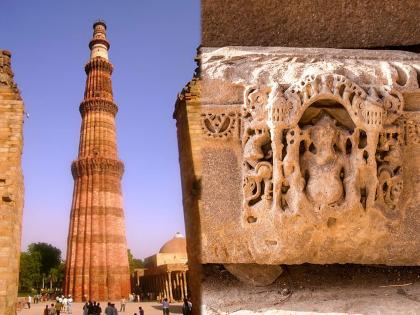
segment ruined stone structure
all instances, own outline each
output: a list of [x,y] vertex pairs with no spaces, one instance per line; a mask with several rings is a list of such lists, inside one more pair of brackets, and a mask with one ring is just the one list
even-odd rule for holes
[[0,194],[1,198],[0,243],[0,314],[11,315],[15,315],[15,307],[17,299],[21,235],[23,201],[23,192],[24,188],[21,164],[21,159],[23,143],[23,130],[24,106],[18,89],[13,79],[13,73],[11,67],[11,56],[10,52],[4,50],[0,50]]
[[[178,120],[179,133],[187,134],[190,138],[180,137],[181,163],[185,194],[198,200],[198,208],[186,207],[186,214],[197,210],[200,233],[200,263],[247,264],[268,265],[313,263],[317,264],[346,263],[399,265],[420,265],[419,175],[420,59],[417,54],[405,52],[290,48],[228,47],[219,49],[202,48],[199,56],[201,64],[199,80],[193,80],[180,97],[175,114]],[[264,266],[273,276],[264,283],[271,283],[282,271]],[[192,167],[183,167],[183,160],[192,159]],[[189,155],[182,148],[191,144],[193,148]],[[235,273],[235,269],[228,265],[229,270]]]
[[176,233],[174,237],[163,245],[157,254],[145,258],[145,268],[136,269],[132,279],[134,283],[132,287],[137,294],[143,294],[144,297],[150,296],[154,300],[161,300],[166,297],[170,301],[181,301],[188,296],[187,271],[188,273],[188,260],[186,246],[186,239],[180,233]]
[[74,189],[70,219],[66,265],[65,293],[72,295],[77,302],[83,299],[104,300],[113,300],[128,296],[130,289],[130,283],[124,217],[121,188],[121,180],[124,169],[123,162],[118,159],[116,137],[115,117],[118,109],[113,100],[111,77],[113,67],[108,58],[109,43],[106,37],[106,24],[100,20],[93,25],[94,30],[93,37],[89,44],[91,55],[85,69],[87,76],[84,99],[80,105],[82,120],[78,159],[72,163],[71,169],[74,180]]
[[[420,57],[414,51],[419,51],[420,37],[416,32],[420,7],[414,2],[388,0],[381,4],[382,11],[378,14],[378,3],[374,1],[343,1],[333,5],[327,1],[313,1],[289,2],[281,0],[243,1],[202,0],[202,42],[197,58],[199,68],[193,79],[178,96],[174,115],[177,125],[185,220],[192,277],[190,282],[195,304],[218,305],[221,296],[226,297],[226,306],[242,303],[230,294],[226,283],[216,274],[207,282],[202,280],[218,263],[242,281],[258,286],[272,284],[284,270],[280,265],[317,264],[381,264],[391,266],[420,266],[420,194],[419,126],[420,118]],[[247,286],[238,287],[238,293],[248,297]],[[405,25],[395,32],[394,25]],[[390,47],[408,51],[385,50]],[[379,48],[375,50],[364,50],[355,48]]]

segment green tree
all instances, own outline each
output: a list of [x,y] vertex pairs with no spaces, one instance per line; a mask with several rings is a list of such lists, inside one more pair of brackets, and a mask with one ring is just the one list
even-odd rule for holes
[[[45,281],[49,280],[51,286],[55,283],[59,283],[64,276],[64,272],[61,259],[61,250],[47,243],[33,243],[28,246],[28,251],[21,253],[20,283],[20,289],[25,290],[34,287],[36,288],[45,287]],[[58,274],[62,272],[62,276]]]
[[28,246],[28,252],[32,253],[37,252],[41,255],[41,273],[45,275],[49,275],[51,269],[56,268],[60,265],[61,261],[61,250],[57,248],[50,244],[44,243],[33,243]]
[[50,269],[49,275],[50,289],[53,289],[53,287],[58,288],[60,288],[64,279],[65,271],[65,263],[63,262],[61,262],[58,266]]
[[19,291],[24,292],[22,291],[29,292],[33,288],[39,288],[42,279],[41,272],[41,255],[37,252],[22,252],[20,258],[19,283]]
[[136,268],[143,268],[144,266],[144,262],[140,259],[136,259],[132,254],[130,249],[127,250],[128,255],[129,265],[130,273],[133,273]]

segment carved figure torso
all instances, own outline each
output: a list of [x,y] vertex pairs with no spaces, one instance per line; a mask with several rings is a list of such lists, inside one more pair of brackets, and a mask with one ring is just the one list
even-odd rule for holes
[[344,190],[341,176],[344,165],[344,157],[339,153],[335,151],[334,146],[338,133],[333,121],[329,116],[323,116],[316,125],[310,128],[312,144],[312,149],[304,153],[302,159],[302,168],[305,178],[307,178],[306,189],[309,199],[317,205],[330,205],[338,202],[342,199]]
[[309,198],[317,205],[326,204],[330,205],[340,201],[343,195],[343,185],[340,176],[340,172],[343,164],[339,162],[339,157],[333,152],[328,159],[318,157],[310,152],[306,152],[303,158],[307,164],[307,170],[309,177],[307,182],[306,189]]

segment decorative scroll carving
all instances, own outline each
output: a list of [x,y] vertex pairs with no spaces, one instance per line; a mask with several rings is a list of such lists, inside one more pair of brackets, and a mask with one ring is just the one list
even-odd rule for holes
[[401,145],[401,131],[399,127],[393,126],[394,127],[386,128],[380,135],[377,149],[376,158],[378,166],[378,179],[379,181],[377,193],[377,201],[382,207],[383,211],[387,211],[387,215],[396,209],[402,189],[403,182],[402,179],[402,157],[400,143]]
[[79,109],[79,110],[82,116],[87,112],[90,111],[103,111],[111,113],[114,117],[117,114],[118,110],[118,108],[116,104],[109,100],[102,98],[96,98],[92,99],[85,100],[80,104]]
[[398,121],[400,127],[402,128],[403,132],[403,141],[402,139],[403,144],[408,145],[416,145],[420,144],[420,119],[414,119],[409,117],[405,117],[405,115],[403,115]]
[[74,179],[80,177],[97,173],[116,176],[116,177],[121,178],[123,174],[124,170],[124,165],[122,161],[118,160],[103,158],[87,158],[85,159],[80,159],[73,162],[71,168],[72,174]]
[[[251,206],[261,202],[266,206],[268,205],[273,196],[272,187],[273,158],[270,137],[270,132],[266,123],[267,113],[265,108],[268,98],[270,90],[266,88],[253,88],[249,90],[245,96],[245,104],[242,116],[244,121],[244,131],[242,136],[244,172],[244,181],[243,185],[244,199],[246,206]],[[248,221],[252,221],[253,217],[249,216]]]
[[201,126],[204,133],[208,136],[214,138],[220,138],[224,139],[232,136],[237,129],[239,124],[239,114],[235,112],[225,112],[221,113],[205,113],[201,114]]
[[295,212],[302,208],[312,209],[316,212],[328,209],[343,209],[356,206],[365,211],[373,207],[377,208],[387,216],[395,209],[402,187],[400,148],[401,131],[394,122],[402,114],[403,98],[399,92],[388,87],[372,88],[367,92],[344,76],[333,74],[324,74],[316,76],[308,76],[285,90],[279,84],[268,87],[249,87],[245,93],[243,111],[244,130],[242,138],[243,154],[243,178],[244,214],[247,222],[255,222],[260,213],[272,211]]

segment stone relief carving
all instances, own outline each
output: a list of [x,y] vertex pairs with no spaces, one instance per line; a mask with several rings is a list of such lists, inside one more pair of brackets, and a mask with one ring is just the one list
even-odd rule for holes
[[201,126],[203,133],[209,137],[216,138],[220,138],[224,139],[233,136],[238,127],[239,123],[239,114],[235,112],[231,111],[230,112],[214,113],[201,113]]
[[113,102],[103,98],[97,98],[95,99],[91,99],[83,101],[81,103],[79,107],[79,112],[80,112],[82,116],[87,112],[92,111],[105,111],[110,113],[114,116],[117,114],[118,110],[118,106],[114,103]]
[[248,223],[256,222],[259,214],[280,211],[294,213],[301,208],[310,208],[315,212],[356,206],[365,211],[371,208],[378,208],[386,217],[393,217],[402,189],[401,142],[402,138],[401,129],[395,122],[402,112],[403,98],[399,92],[386,86],[375,88],[371,87],[367,92],[344,76],[333,74],[320,74],[306,77],[285,90],[279,85],[250,87],[246,90],[243,111],[243,203],[245,219]]
[[393,126],[394,127],[387,128],[380,134],[376,157],[378,168],[378,181],[377,200],[381,205],[383,211],[390,215],[392,215],[398,204],[399,198],[402,191],[403,180],[402,179],[402,165],[401,142],[401,131],[399,127]]
[[407,115],[402,115],[400,119],[398,119],[398,125],[401,127],[402,131],[403,137],[402,141],[404,145],[416,145],[420,144],[420,119],[415,119],[408,117],[404,117]]
[[78,159],[72,162],[71,168],[72,174],[74,179],[84,176],[93,174],[95,173],[111,175],[121,178],[124,172],[124,165],[122,161],[100,157],[95,158]]

